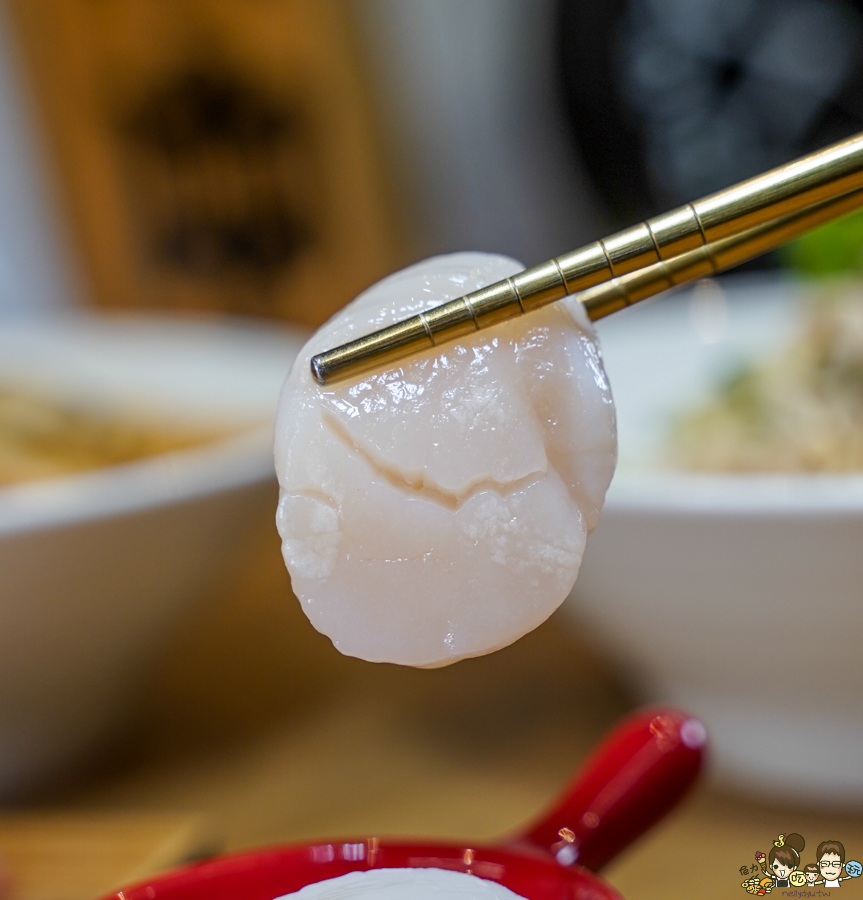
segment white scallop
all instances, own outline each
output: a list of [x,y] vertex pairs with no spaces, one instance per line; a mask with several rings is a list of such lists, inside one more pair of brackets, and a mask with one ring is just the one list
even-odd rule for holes
[[568,300],[413,358],[358,382],[321,389],[310,375],[309,358],[319,352],[516,273],[523,267],[508,257],[463,253],[429,259],[384,279],[357,298],[315,334],[301,352],[281,396],[276,425],[276,464],[281,490],[277,522],[293,587],[313,625],[331,638],[341,652],[370,660],[437,667],[506,646],[544,621],[568,594],[577,576],[587,533],[596,525],[616,459],[615,419],[610,391],[592,329],[577,301]]

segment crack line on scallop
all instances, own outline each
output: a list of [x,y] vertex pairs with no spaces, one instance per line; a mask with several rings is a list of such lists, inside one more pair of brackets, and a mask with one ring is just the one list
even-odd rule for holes
[[533,472],[503,485],[497,480],[488,478],[479,480],[469,485],[465,494],[460,496],[447,491],[437,486],[430,485],[421,479],[416,482],[411,481],[400,471],[379,461],[367,448],[360,445],[347,430],[342,422],[325,408],[322,412],[322,420],[336,438],[348,449],[356,452],[380,475],[391,485],[401,490],[407,489],[420,496],[451,510],[456,510],[481,491],[492,490],[502,497],[531,485],[546,475],[546,471],[542,470]]

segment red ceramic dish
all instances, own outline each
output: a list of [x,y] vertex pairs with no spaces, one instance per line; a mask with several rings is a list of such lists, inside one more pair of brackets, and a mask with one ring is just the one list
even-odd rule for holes
[[528,900],[619,900],[618,895],[594,874],[676,805],[695,780],[701,766],[706,734],[700,722],[678,711],[665,709],[642,712],[625,720],[594,753],[551,809],[527,830],[491,846],[368,838],[322,841],[215,858],[185,868],[115,894],[105,900],[272,900],[306,885],[355,871],[376,868],[435,867],[469,873],[498,882]]

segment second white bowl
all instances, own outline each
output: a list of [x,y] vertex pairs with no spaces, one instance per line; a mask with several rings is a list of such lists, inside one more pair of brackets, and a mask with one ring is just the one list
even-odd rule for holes
[[690,291],[603,321],[598,330],[619,416],[620,461],[598,529],[589,538],[582,570],[565,612],[579,628],[589,627],[618,659],[644,696],[683,706],[703,718],[712,734],[717,775],[750,790],[827,803],[863,803],[863,663],[863,475],[727,475],[662,471],[652,460],[673,413],[704,396],[713,382],[741,358],[775,351],[794,329],[798,286],[773,280],[739,278],[726,287],[725,301],[707,309]]

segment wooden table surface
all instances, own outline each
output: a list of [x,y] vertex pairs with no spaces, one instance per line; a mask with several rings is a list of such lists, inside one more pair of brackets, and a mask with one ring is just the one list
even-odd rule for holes
[[[490,656],[432,672],[373,665],[339,656],[308,624],[291,595],[274,533],[264,528],[247,550],[239,551],[229,577],[211,591],[179,641],[156,663],[112,749],[88,773],[62,779],[39,798],[0,816],[0,853],[12,874],[14,900],[88,900],[193,854],[330,835],[401,834],[491,839],[514,829],[540,811],[607,728],[635,702],[588,640],[578,640],[557,616],[517,644]],[[740,870],[780,832],[798,831],[814,842],[839,838],[853,859],[863,857],[863,823],[859,815],[804,809],[701,787],[683,807],[608,869],[606,876],[629,900],[742,897]],[[843,884],[843,895],[863,894],[863,884]]]

